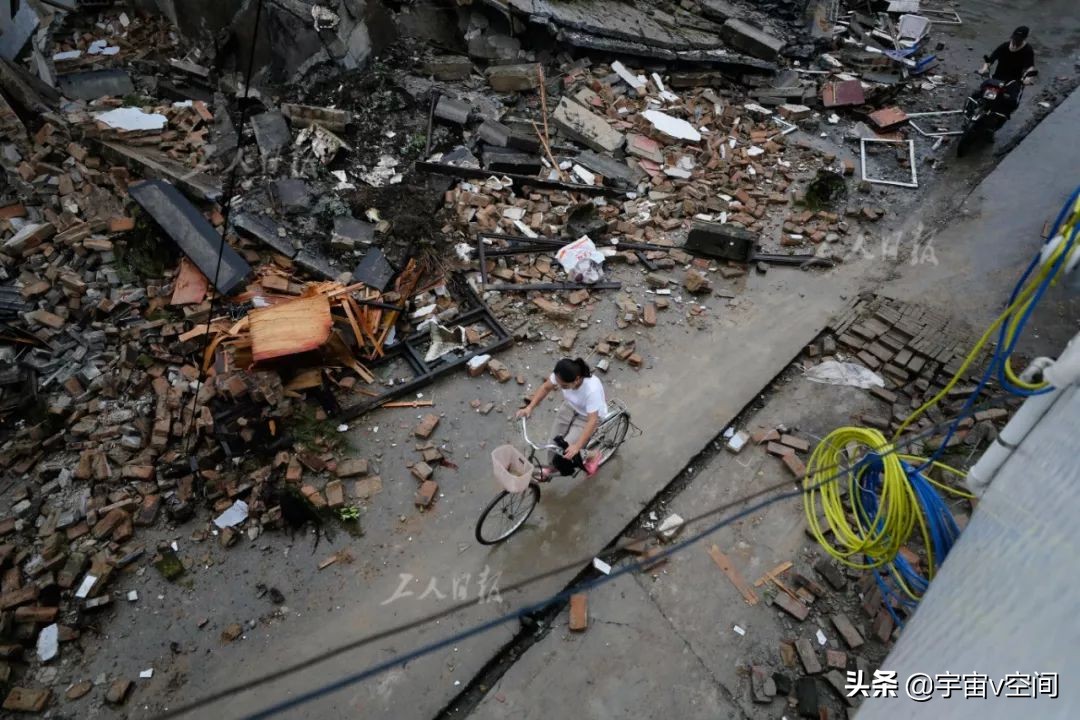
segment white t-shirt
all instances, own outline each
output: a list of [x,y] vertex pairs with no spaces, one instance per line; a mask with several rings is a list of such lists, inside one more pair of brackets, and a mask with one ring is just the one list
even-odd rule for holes
[[[562,393],[565,400],[574,410],[579,415],[586,416],[593,412],[597,412],[601,420],[606,413],[606,400],[604,388],[600,380],[596,376],[585,377],[578,389],[562,389]],[[558,385],[554,372],[548,380],[554,385]]]

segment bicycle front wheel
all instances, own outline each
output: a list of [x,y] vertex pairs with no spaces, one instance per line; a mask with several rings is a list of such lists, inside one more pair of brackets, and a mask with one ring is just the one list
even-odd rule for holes
[[529,518],[540,498],[540,488],[535,482],[530,484],[526,490],[520,493],[500,492],[483,511],[476,526],[475,535],[478,542],[485,545],[492,545],[507,539],[521,528]]

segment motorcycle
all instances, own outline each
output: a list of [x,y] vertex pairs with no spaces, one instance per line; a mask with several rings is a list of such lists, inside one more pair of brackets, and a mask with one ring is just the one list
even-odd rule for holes
[[1030,69],[1021,80],[1014,80],[1006,83],[992,77],[984,79],[977,91],[967,98],[965,105],[963,130],[957,144],[957,156],[962,157],[975,144],[981,140],[991,141],[994,133],[1004,125],[1020,102],[1024,87],[1038,74],[1038,70]]

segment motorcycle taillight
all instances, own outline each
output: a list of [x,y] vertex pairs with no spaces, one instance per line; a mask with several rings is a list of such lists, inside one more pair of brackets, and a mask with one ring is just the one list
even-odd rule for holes
[[993,100],[997,98],[998,92],[995,88],[988,88],[984,93],[984,98],[989,100]]

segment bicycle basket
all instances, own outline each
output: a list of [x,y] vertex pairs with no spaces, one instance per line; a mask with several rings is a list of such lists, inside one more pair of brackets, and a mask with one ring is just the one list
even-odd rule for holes
[[520,493],[527,489],[532,477],[534,467],[522,453],[515,447],[511,445],[502,445],[493,450],[491,454],[495,477],[498,483],[510,493]]

